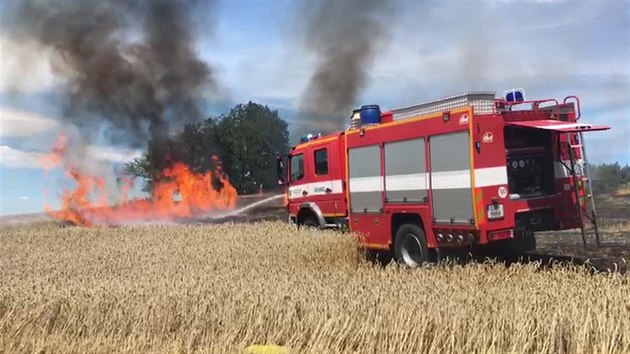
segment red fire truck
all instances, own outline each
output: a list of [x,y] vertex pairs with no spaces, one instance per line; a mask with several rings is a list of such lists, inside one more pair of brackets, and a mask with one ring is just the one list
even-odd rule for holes
[[300,226],[347,229],[359,235],[362,245],[371,250],[391,251],[394,258],[412,267],[435,260],[441,249],[500,246],[501,251],[519,254],[535,248],[534,232],[580,228],[586,248],[585,224],[592,221],[598,244],[599,237],[586,160],[583,133],[609,129],[580,121],[580,103],[576,96],[566,97],[561,103],[555,99],[526,100],[523,89],[507,90],[501,98],[488,91],[471,92],[382,112],[377,105],[364,106],[354,111],[347,130],[327,135],[310,135],[291,149],[287,157],[286,181],[289,221]]

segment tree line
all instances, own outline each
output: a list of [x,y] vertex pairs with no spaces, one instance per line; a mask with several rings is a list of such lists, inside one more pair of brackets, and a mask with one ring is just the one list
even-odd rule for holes
[[592,184],[594,193],[609,193],[614,192],[623,187],[628,187],[630,184],[630,165],[621,166],[617,161],[616,163],[592,165],[590,172],[593,180]]
[[[276,153],[287,153],[289,139],[288,124],[280,118],[277,110],[250,101],[246,104],[235,105],[227,114],[216,117],[211,117],[197,123],[188,124],[176,135],[152,139],[149,143],[146,151],[141,157],[126,165],[126,172],[144,178],[144,191],[151,191],[155,182],[159,180],[159,173],[176,161],[185,163],[193,172],[202,173],[215,170],[220,162],[222,170],[229,176],[229,181],[237,190],[239,194],[257,193],[261,187],[265,190],[274,188],[277,184]],[[220,181],[214,180],[216,190],[221,188]]]

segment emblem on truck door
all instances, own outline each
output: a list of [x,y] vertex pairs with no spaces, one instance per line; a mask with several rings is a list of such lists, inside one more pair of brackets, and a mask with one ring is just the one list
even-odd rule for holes
[[486,132],[483,134],[482,141],[485,143],[492,143],[493,141],[493,133],[491,132]]
[[314,188],[314,193],[325,193],[326,191],[326,187],[324,186],[317,186],[315,187]]
[[467,125],[469,122],[469,117],[467,113],[465,113],[461,115],[459,119],[459,125]]

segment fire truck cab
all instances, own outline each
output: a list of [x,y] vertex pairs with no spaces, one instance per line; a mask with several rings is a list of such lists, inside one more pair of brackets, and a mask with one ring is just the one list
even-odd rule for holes
[[364,106],[353,112],[348,129],[328,135],[309,136],[289,151],[286,175],[289,221],[300,226],[346,229],[359,235],[361,243],[368,249],[390,251],[396,259],[412,267],[435,259],[436,251],[448,248],[498,246],[503,251],[518,254],[535,249],[534,232],[580,228],[586,246],[585,223],[592,221],[599,242],[582,133],[610,129],[579,121],[581,113],[578,97],[570,96],[560,102],[554,99],[526,101],[523,89],[506,91],[500,99],[491,91],[471,92],[382,112],[377,105]]
[[340,228],[347,225],[348,210],[347,182],[345,181],[346,171],[346,162],[344,145],[342,143],[346,132],[341,132],[300,144],[292,149],[287,162],[289,173],[287,177],[288,186],[289,213],[293,222],[299,225]]

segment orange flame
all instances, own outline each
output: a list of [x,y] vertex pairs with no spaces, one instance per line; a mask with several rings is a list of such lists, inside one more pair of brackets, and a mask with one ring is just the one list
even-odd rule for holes
[[[97,225],[119,225],[145,221],[167,221],[196,216],[218,209],[234,209],[238,195],[235,188],[230,184],[227,176],[223,173],[220,160],[214,155],[213,158],[217,166],[215,171],[204,173],[194,173],[185,164],[177,162],[159,174],[159,181],[155,182],[150,198],[128,200],[128,193],[133,185],[133,180],[123,178],[118,202],[111,206],[108,202],[104,178],[81,174],[75,166],[66,166],[67,175],[77,184],[73,190],[64,191],[62,195],[62,205],[60,210],[52,210],[46,205],[45,211],[53,217],[78,225],[88,226]],[[61,135],[51,151],[42,162],[46,169],[61,165],[66,151],[67,139],[65,135]],[[212,187],[213,177],[223,185],[219,191]]]

